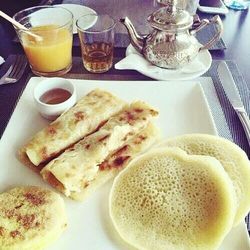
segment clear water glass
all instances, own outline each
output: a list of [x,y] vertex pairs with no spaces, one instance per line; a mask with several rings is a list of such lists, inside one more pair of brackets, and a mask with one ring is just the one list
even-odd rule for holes
[[243,10],[247,9],[250,3],[250,1],[244,0],[224,0],[225,5],[229,8],[236,10]]

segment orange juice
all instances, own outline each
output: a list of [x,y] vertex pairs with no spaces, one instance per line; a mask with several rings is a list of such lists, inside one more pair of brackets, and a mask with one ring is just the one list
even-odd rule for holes
[[42,37],[42,41],[34,39],[35,38],[27,34],[23,33],[22,40],[23,46],[29,62],[33,70],[46,73],[59,71],[70,67],[72,61],[72,57],[71,53],[72,49],[72,35],[68,29],[64,27],[60,28],[56,25],[46,25],[42,26],[36,27],[29,29],[34,33]]

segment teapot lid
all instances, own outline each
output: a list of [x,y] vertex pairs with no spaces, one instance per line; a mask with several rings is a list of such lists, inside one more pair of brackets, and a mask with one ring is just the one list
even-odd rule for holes
[[170,5],[166,7],[163,7],[154,12],[149,16],[148,16],[147,20],[151,26],[159,30],[168,31],[173,31],[184,30],[192,26],[193,22],[193,16],[190,15],[187,11],[177,8],[172,5]]

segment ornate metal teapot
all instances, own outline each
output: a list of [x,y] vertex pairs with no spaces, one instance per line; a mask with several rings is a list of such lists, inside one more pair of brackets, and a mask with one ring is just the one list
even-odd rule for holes
[[[154,30],[151,33],[145,36],[140,36],[136,31],[133,25],[127,17],[120,19],[120,20],[126,27],[130,36],[132,45],[141,53],[143,54],[145,58],[153,64],[162,68],[175,69],[182,67],[194,59],[198,54],[200,50],[207,49],[211,47],[220,37],[223,28],[221,20],[219,16],[215,16],[209,20],[207,19],[200,20],[197,15],[192,16],[186,11],[175,7],[176,5],[176,0],[164,0],[165,3],[168,3],[168,6],[160,8],[149,16],[148,16],[147,20]],[[209,24],[215,24],[217,27],[217,31],[211,39],[205,45],[201,45],[194,35]]]

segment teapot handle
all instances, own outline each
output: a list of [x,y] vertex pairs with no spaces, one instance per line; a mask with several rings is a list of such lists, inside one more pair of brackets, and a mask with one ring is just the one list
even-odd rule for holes
[[195,24],[199,23],[198,27],[197,27],[189,32],[191,33],[189,34],[193,35],[195,34],[204,28],[208,25],[213,24],[215,24],[217,28],[217,31],[213,37],[204,45],[200,48],[200,50],[209,49],[220,37],[222,33],[223,29],[223,25],[221,20],[219,16],[220,15],[217,15],[210,19],[203,19],[200,21],[198,21],[196,20]]

